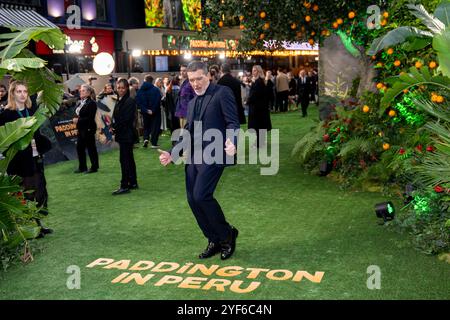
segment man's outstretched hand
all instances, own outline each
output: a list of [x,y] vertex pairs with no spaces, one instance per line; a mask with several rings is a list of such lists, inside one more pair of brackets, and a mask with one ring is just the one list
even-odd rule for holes
[[166,151],[164,151],[160,149],[158,149],[158,151],[160,154],[159,158],[160,162],[163,166],[167,166],[168,165],[172,162],[172,158],[170,153]]
[[225,151],[228,156],[234,156],[236,153],[236,146],[232,143],[230,139],[228,138],[225,143]]

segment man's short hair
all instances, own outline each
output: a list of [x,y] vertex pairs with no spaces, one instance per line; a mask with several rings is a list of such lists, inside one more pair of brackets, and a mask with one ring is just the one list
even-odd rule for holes
[[144,79],[144,81],[149,83],[153,83],[154,79],[151,75],[146,75]]
[[180,70],[182,67],[187,68],[187,65],[185,64],[181,64],[180,66]]
[[140,82],[139,79],[136,78],[136,77],[132,77],[128,79],[129,84],[131,85],[138,84],[138,86]]
[[2,88],[6,90],[7,92],[7,89],[5,85],[1,84],[0,83],[0,88]]
[[187,67],[187,72],[195,72],[198,70],[203,70],[203,71],[205,75],[208,74],[208,69],[207,64],[201,61],[191,61]]
[[225,63],[221,65],[221,69],[223,73],[231,73],[231,66],[229,64]]

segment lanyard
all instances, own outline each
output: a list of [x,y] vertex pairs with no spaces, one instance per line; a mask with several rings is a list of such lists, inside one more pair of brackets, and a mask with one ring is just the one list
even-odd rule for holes
[[[24,115],[23,116],[22,111],[17,110],[17,114],[18,113],[20,118],[24,118]],[[30,116],[27,108],[25,108],[25,112],[26,116],[25,117],[29,117]]]

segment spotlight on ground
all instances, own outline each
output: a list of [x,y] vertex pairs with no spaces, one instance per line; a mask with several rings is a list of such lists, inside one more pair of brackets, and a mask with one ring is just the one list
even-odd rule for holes
[[376,204],[375,207],[376,216],[383,219],[384,221],[385,222],[391,220],[393,220],[395,215],[395,209],[393,204],[389,201],[390,202],[385,202]]
[[320,170],[320,176],[325,176],[329,174],[332,170],[332,165],[331,163],[327,161],[323,161],[320,165],[319,172]]

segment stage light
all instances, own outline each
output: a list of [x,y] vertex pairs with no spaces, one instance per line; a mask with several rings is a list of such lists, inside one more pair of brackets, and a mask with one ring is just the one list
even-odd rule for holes
[[187,60],[191,60],[192,58],[192,54],[188,52],[184,54],[184,59]]
[[388,221],[389,220],[393,220],[395,215],[395,209],[393,203],[389,201],[387,202],[379,203],[375,205],[375,212],[377,217],[379,218],[383,218],[384,222]]
[[225,54],[226,53],[222,52],[219,54],[219,58],[222,60],[226,59],[225,58]]
[[135,57],[140,57],[142,55],[142,51],[137,49],[133,49],[135,50],[132,50],[132,56]]
[[95,72],[99,75],[106,75],[110,74],[113,70],[115,66],[115,64],[114,59],[111,54],[104,52],[101,53],[97,55],[96,55],[93,61],[93,68]]
[[320,173],[320,176],[325,176],[329,174],[332,170],[332,165],[331,163],[327,161],[323,161],[320,165],[319,169]]

